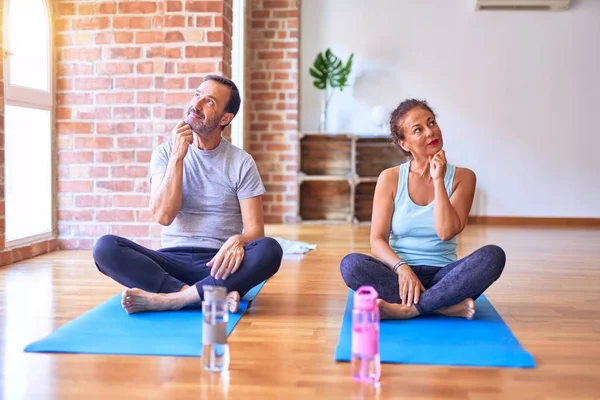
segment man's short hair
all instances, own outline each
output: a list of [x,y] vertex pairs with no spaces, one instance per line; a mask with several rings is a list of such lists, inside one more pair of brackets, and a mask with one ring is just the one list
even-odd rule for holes
[[[205,77],[203,81],[204,82],[211,80],[225,85],[230,88],[230,95],[227,103],[224,110],[227,113],[231,113],[235,116],[239,110],[241,102],[241,98],[237,87],[233,81],[229,79],[219,75],[214,74],[210,74]],[[224,128],[225,126],[221,127]]]

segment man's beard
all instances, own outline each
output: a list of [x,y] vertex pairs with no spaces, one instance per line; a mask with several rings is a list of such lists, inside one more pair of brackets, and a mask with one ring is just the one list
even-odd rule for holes
[[194,115],[194,109],[190,108],[186,117],[185,122],[189,124],[193,132],[199,135],[204,135],[213,132],[219,125],[222,115],[216,117],[210,120],[206,119],[206,117],[198,112]]

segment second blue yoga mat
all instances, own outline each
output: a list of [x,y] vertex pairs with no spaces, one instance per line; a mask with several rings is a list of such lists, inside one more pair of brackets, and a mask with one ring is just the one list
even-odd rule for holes
[[[380,354],[382,363],[394,363],[492,367],[517,367],[526,368],[535,367],[535,361],[531,354],[523,348],[504,321],[486,297],[482,295],[476,300],[476,315],[474,320],[434,315],[419,317],[408,320],[383,320],[380,326]],[[340,337],[335,353],[335,361],[351,361],[351,340],[353,296],[354,292],[350,290],[341,329]]]
[[[46,337],[25,347],[25,352],[50,352],[165,356],[202,356],[202,313],[200,308],[191,308],[177,311],[155,312],[147,312],[128,315],[121,306],[121,293],[69,322]],[[228,336],[247,310],[250,301],[254,299],[265,283],[263,282],[255,287],[242,298],[238,312],[231,315],[227,326]]]

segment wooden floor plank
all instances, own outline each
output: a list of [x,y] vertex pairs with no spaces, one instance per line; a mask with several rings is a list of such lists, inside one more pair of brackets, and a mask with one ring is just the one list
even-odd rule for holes
[[267,234],[318,244],[318,248],[302,257],[286,257],[278,274],[268,282],[230,337],[232,364],[229,374],[220,375],[203,372],[199,358],[24,353],[23,348],[120,291],[120,287],[97,271],[88,251],[55,252],[0,269],[0,398],[38,399],[55,398],[149,399],[160,398],[302,399],[395,398],[432,399],[600,399],[600,228],[558,228],[469,226],[459,238],[459,255],[464,256],[484,244],[495,243],[505,248],[508,259],[503,276],[486,293],[524,347],[533,353],[538,365],[536,369],[504,369],[385,364],[380,387],[368,387],[351,382],[348,363],[335,363],[333,356],[345,305],[347,291],[339,272],[339,261],[350,252],[368,253],[368,226],[341,225],[268,226]]

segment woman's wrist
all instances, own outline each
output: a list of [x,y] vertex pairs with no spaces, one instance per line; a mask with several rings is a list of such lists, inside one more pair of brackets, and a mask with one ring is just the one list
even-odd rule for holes
[[407,263],[401,260],[400,260],[392,267],[392,271],[397,274],[397,270],[403,265],[408,265]]
[[435,179],[433,182],[434,190],[434,194],[438,193],[439,194],[443,193],[447,193],[446,190],[445,183],[443,178],[439,179]]

